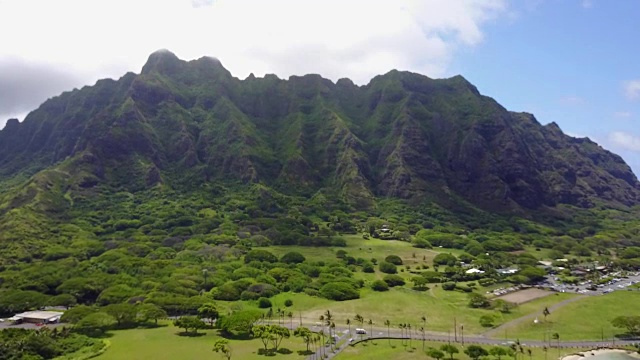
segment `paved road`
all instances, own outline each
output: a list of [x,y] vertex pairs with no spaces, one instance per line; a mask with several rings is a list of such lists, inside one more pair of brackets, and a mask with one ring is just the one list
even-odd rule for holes
[[[604,341],[555,341],[547,342],[532,340],[524,340],[519,343],[525,347],[535,347],[562,348],[589,348],[612,347],[624,345],[636,345],[640,344],[640,339],[628,340],[613,340],[609,339]],[[433,341],[445,343],[454,343],[460,346],[468,344],[495,345],[508,346],[515,342],[502,339],[489,338],[481,335],[464,336],[458,334],[457,339],[451,334],[431,332],[425,333],[424,338],[425,341]],[[336,356],[349,345],[347,329],[342,329],[336,328],[336,333],[341,334],[339,342],[343,340],[348,340],[333,352],[327,345],[324,350],[320,350],[315,354],[309,356],[306,360],[313,360],[322,359],[321,354],[326,354],[329,359]],[[363,339],[384,340],[389,338],[394,339],[410,339],[402,334],[400,330],[392,329],[389,332],[389,336],[387,336],[387,329],[373,327],[373,334],[366,334]],[[417,346],[422,342],[423,338],[421,333],[412,332],[411,337]],[[359,341],[359,338],[354,337],[354,341]]]

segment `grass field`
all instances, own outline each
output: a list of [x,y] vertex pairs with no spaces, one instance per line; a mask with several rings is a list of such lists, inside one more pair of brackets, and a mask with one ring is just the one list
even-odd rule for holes
[[[137,329],[113,331],[112,336],[108,339],[111,343],[110,348],[103,354],[95,358],[101,360],[110,360],[133,359],[137,360],[210,359],[222,359],[221,355],[212,351],[215,341],[219,338],[214,330],[202,331],[205,335],[197,337],[185,337],[176,335],[180,330],[165,322],[168,326],[150,329]],[[262,348],[262,343],[258,340],[231,340],[230,345],[232,352],[232,359],[241,359],[245,360],[266,359],[295,360],[304,359],[305,355],[299,355],[297,351],[307,349],[302,339],[293,337],[283,340],[282,347],[291,350],[292,354],[279,354],[272,356],[258,355],[258,349]]]
[[314,247],[292,246],[271,246],[268,250],[279,256],[283,255],[288,252],[293,251],[301,253],[308,259],[316,261],[332,259],[336,259],[336,252],[341,249],[347,252],[347,254],[356,258],[360,257],[366,259],[375,258],[381,262],[388,255],[397,255],[401,257],[404,263],[409,265],[424,264],[431,266],[432,260],[441,250],[455,254],[461,252],[450,249],[421,249],[415,248],[408,242],[393,240],[363,239],[361,235],[344,235],[347,245],[346,247]]
[[513,328],[508,329],[509,336],[522,339],[537,339],[542,340],[546,333],[559,333],[561,340],[601,339],[604,335],[604,339],[610,339],[613,335],[624,333],[623,329],[615,328],[609,323],[614,317],[625,315],[631,315],[640,313],[640,292],[616,291],[610,294],[599,296],[590,296],[583,299],[566,305],[550,314],[547,318],[546,322],[540,317],[541,322],[537,324],[528,321],[518,324]]
[[[575,296],[567,293],[558,293],[531,301],[514,308],[510,313],[506,314],[493,310],[472,309],[467,306],[468,300],[467,294],[455,291],[449,292],[443,290],[439,287],[433,287],[425,292],[418,292],[407,289],[392,289],[387,292],[376,292],[366,289],[361,289],[361,299],[340,302],[336,302],[320,298],[311,297],[304,294],[295,294],[285,293],[272,298],[273,308],[281,308],[288,312],[292,312],[292,319],[286,318],[286,322],[293,321],[294,325],[299,323],[301,317],[304,326],[312,326],[326,310],[330,310],[334,317],[336,325],[345,326],[346,319],[352,320],[356,314],[362,315],[367,322],[370,318],[374,322],[376,327],[383,327],[384,320],[389,320],[392,324],[409,323],[418,324],[422,316],[427,317],[427,330],[445,332],[452,328],[455,316],[457,322],[464,325],[469,334],[478,334],[486,330],[479,325],[479,317],[486,314],[494,315],[497,325],[534,312],[540,312],[546,307]],[[287,298],[293,300],[293,306],[285,309],[284,302]]]
[[[400,340],[392,340],[390,344],[388,340],[376,340],[374,344],[370,342],[365,342],[352,346],[348,347],[335,358],[338,360],[402,360],[425,359],[431,359],[422,350],[422,342],[413,340],[411,348],[403,345]],[[519,358],[525,360],[539,360],[558,359],[558,349],[549,349],[546,354],[541,348],[531,348],[532,352],[530,358],[525,347],[525,354],[521,354]],[[459,360],[471,360],[467,355],[463,353],[463,348],[457,343],[459,353],[454,355],[454,359]],[[587,349],[569,348],[565,348],[560,350],[560,355],[570,354]],[[426,348],[431,347],[438,348],[444,343],[434,342],[425,342]],[[488,350],[491,346],[482,346]],[[513,359],[506,356],[502,359]],[[445,360],[450,359],[447,354]]]

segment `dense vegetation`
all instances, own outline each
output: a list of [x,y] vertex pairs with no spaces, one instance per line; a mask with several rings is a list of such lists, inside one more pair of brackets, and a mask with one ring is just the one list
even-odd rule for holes
[[[47,306],[68,307],[64,320],[76,325],[74,336],[98,336],[110,329],[152,325],[167,315],[188,315],[175,324],[190,334],[215,323],[228,336],[248,335],[258,319],[284,317],[285,310],[274,311],[271,298],[282,293],[298,293],[339,301],[358,299],[363,288],[389,292],[399,287],[421,292],[438,283],[445,290],[469,293],[469,307],[481,309],[496,308],[508,310],[508,305],[488,301],[477,289],[494,283],[535,284],[547,274],[531,251],[545,252],[547,259],[570,258],[559,275],[564,282],[577,282],[570,268],[580,263],[605,263],[616,269],[640,269],[640,185],[623,160],[585,139],[568,138],[554,125],[542,127],[530,115],[509,113],[460,77],[436,81],[415,74],[392,72],[361,88],[341,79],[336,85],[316,76],[236,80],[212,58],[186,63],[165,52],[153,54],[141,75],[127,74],[118,81],[104,80],[94,86],[66,93],[45,103],[21,124],[11,120],[0,134],[0,316]],[[413,267],[395,253],[373,257],[345,249],[352,238],[410,242],[417,252],[433,249],[440,254]],[[331,248],[332,256],[319,259],[306,258],[304,249]],[[272,251],[272,246],[292,246],[285,254]],[[517,274],[501,274],[499,268],[517,267]],[[370,282],[364,274],[380,274]],[[473,267],[482,273],[467,273]]]

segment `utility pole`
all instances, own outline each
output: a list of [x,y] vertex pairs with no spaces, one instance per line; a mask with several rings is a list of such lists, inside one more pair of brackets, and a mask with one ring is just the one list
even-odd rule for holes
[[454,317],[454,342],[457,342],[457,330],[456,317]]

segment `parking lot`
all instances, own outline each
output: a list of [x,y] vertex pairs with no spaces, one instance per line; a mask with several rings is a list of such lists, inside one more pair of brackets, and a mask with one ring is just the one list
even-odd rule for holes
[[616,273],[601,278],[613,277],[608,283],[594,285],[591,280],[587,280],[575,285],[560,283],[557,276],[553,275],[549,275],[544,283],[540,285],[541,287],[551,289],[549,290],[560,292],[569,292],[590,295],[600,295],[619,290],[623,290],[636,291],[640,289],[636,288],[631,288],[631,286],[640,283],[640,273],[636,272],[623,277]]

